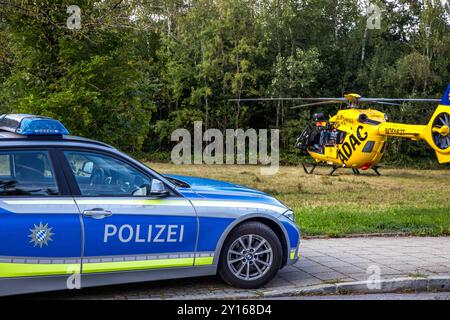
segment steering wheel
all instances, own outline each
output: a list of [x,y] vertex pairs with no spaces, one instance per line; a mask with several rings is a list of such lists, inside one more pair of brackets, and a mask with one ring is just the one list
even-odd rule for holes
[[89,186],[91,189],[91,190],[95,189],[95,186],[104,184],[105,178],[105,172],[103,168],[94,168],[94,169],[90,178]]
[[117,185],[119,186],[120,191],[122,191],[124,193],[130,194],[130,191],[133,190],[134,186],[128,181],[126,181],[121,179],[117,181]]

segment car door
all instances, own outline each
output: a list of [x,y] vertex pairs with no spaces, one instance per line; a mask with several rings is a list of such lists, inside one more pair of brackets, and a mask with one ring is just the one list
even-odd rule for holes
[[[190,202],[154,179],[150,174],[117,155],[98,151],[76,150],[65,150],[64,155],[73,178],[75,186],[75,200],[83,219],[85,241],[82,265],[82,273],[97,273],[161,268],[193,266],[197,236],[198,223],[196,213]],[[149,194],[152,185],[167,188],[156,195]]]
[[[0,148],[0,280],[25,277],[64,275],[80,272],[82,244],[81,219],[78,209],[71,195],[61,172],[57,170],[59,166],[52,150],[42,149],[10,149]],[[7,285],[0,285],[0,294],[9,290]]]

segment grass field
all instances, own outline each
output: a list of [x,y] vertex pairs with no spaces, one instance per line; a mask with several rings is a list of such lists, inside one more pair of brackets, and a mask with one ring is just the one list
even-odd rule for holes
[[227,181],[258,189],[273,195],[295,210],[297,221],[305,235],[318,235],[339,236],[363,233],[409,233],[417,235],[450,235],[450,170],[413,170],[380,168],[383,176],[379,177],[370,172],[357,176],[353,175],[350,170],[341,170],[331,177],[327,176],[328,169],[317,169],[320,175],[306,175],[300,167],[280,167],[278,174],[271,176],[262,176],[258,166],[219,165],[210,166],[204,165],[197,166],[191,165],[176,166],[171,164],[149,163],[147,164],[161,173],[170,173],[205,177]]

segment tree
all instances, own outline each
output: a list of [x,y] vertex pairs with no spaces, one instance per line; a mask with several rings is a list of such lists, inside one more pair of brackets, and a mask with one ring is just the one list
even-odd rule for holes
[[[307,114],[318,110],[313,108],[302,114],[280,103],[262,102],[229,102],[229,98],[324,96],[340,96],[350,90],[366,96],[405,97],[440,97],[450,78],[450,6],[448,1],[370,0],[381,9],[381,29],[367,29],[367,0],[82,0],[76,1],[81,10],[81,29],[69,30],[67,25],[69,1],[0,0],[0,111],[37,113],[60,118],[73,133],[103,140],[130,152],[162,150],[168,151],[170,147],[170,131],[179,127],[193,128],[192,121],[202,120],[206,128],[263,128],[278,127],[283,130],[282,148],[289,151],[296,127],[307,121]],[[393,120],[418,123],[428,118],[432,108],[415,106],[399,108],[376,106],[389,114]],[[423,145],[400,140],[393,143],[393,157],[431,154]],[[330,113],[337,109],[327,108]]]
[[68,29],[66,25],[68,1],[9,1],[3,8],[11,49],[16,59],[6,80],[2,91],[9,105],[9,111],[31,113],[60,118],[73,133],[98,138],[129,151],[134,151],[140,148],[148,132],[151,114],[154,109],[147,86],[150,61],[144,59],[136,49],[135,43],[139,37],[130,26],[130,6],[115,6],[112,2],[78,1],[82,14],[82,28],[78,31]]
[[[312,49],[305,51],[297,48],[294,55],[287,57],[277,56],[275,63],[272,69],[273,78],[270,87],[270,92],[274,95],[280,97],[292,97],[308,95],[312,92],[308,90],[312,83],[314,83],[319,73],[322,66],[321,62],[319,60],[319,53],[317,49]],[[279,127],[280,110],[282,110],[282,101],[279,101],[277,108],[276,126]]]

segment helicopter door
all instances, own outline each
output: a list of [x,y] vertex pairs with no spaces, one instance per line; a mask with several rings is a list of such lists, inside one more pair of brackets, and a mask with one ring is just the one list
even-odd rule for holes
[[338,144],[342,144],[345,140],[346,134],[346,132],[340,130],[334,129],[330,130],[327,130],[327,138],[325,146],[325,150],[324,155],[327,157],[337,159],[338,157],[337,146]]
[[337,144],[343,144],[345,140],[347,133],[343,131],[339,130],[336,131],[338,131]]
[[324,155],[329,158],[332,158],[337,159],[337,148],[334,146],[327,146],[329,147],[325,147],[325,151]]

